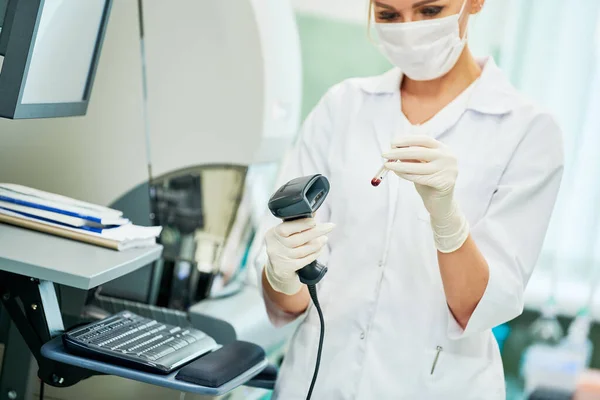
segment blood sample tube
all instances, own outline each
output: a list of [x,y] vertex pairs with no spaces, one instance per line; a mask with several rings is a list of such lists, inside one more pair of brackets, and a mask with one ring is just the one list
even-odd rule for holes
[[388,170],[385,166],[382,166],[382,167],[371,181],[372,186],[377,187],[380,185],[385,178],[389,172],[389,168]]

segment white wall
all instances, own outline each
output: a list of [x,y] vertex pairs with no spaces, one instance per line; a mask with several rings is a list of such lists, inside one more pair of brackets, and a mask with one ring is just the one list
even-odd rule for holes
[[229,1],[227,5],[219,1],[178,0],[174,1],[151,0],[145,2],[146,43],[147,47],[152,160],[155,176],[183,167],[206,163],[231,162],[245,164],[250,162],[258,148],[262,127],[264,93],[263,64],[258,33],[251,4],[246,0]]

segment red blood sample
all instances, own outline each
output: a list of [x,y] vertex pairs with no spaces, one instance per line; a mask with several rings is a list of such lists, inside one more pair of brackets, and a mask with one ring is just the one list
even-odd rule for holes
[[371,181],[372,186],[377,187],[381,184],[382,180],[378,178],[373,178]]

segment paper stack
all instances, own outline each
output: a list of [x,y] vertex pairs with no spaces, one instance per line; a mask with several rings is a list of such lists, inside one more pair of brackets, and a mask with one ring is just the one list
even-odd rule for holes
[[113,249],[120,250],[154,245],[161,231],[162,227],[145,227],[133,225],[128,219],[124,218],[120,211],[19,185],[11,184],[0,184],[0,222],[7,223],[43,232]]

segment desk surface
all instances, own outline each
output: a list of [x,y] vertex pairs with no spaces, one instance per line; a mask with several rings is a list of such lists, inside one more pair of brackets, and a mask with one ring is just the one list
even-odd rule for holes
[[0,270],[6,271],[81,289],[90,289],[120,277],[136,270],[154,261],[160,257],[163,246],[157,245],[151,247],[121,251],[116,251],[55,236],[0,223]]

